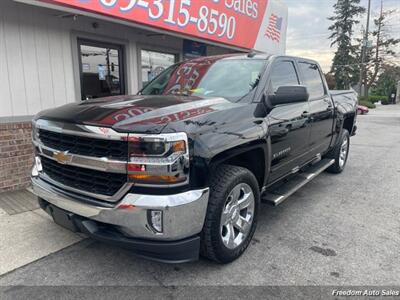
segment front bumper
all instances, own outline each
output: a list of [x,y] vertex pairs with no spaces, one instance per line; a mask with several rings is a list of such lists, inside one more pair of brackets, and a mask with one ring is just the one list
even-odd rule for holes
[[39,199],[40,206],[51,216],[56,223],[72,231],[84,233],[94,239],[131,250],[135,254],[142,257],[153,260],[168,263],[182,263],[197,260],[199,256],[200,238],[198,235],[177,241],[155,241],[126,237],[110,225],[100,223],[77,215],[66,211],[59,208],[40,198]]
[[[31,178],[34,192],[42,201],[43,209],[54,207],[72,215],[69,217],[74,220],[71,226],[97,239],[124,245],[132,249],[137,248],[137,253],[154,259],[176,262],[192,260],[198,256],[199,240],[197,235],[201,232],[205,218],[209,194],[209,189],[194,190],[172,195],[146,195],[129,193],[116,204],[104,203],[90,199],[84,199],[79,195],[73,194],[60,189],[37,176]],[[196,249],[197,254],[180,255],[175,259],[162,259],[158,250],[165,253],[165,248],[169,248],[171,252],[179,245],[186,249]],[[163,212],[163,232],[159,233],[152,229],[148,215],[149,210],[158,210]],[[149,256],[143,253],[152,253],[157,255]],[[179,246],[176,250],[185,252]],[[145,251],[140,247],[145,245]],[[112,228],[113,234],[109,235]],[[109,228],[104,231],[105,226]],[[93,230],[88,230],[88,226]],[[154,248],[150,252],[149,248]]]

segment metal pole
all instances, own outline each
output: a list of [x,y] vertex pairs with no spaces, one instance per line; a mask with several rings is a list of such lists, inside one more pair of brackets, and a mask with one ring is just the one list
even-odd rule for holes
[[369,33],[370,16],[371,4],[371,0],[368,0],[367,22],[365,33],[362,46],[361,62],[360,75],[359,85],[360,91],[360,95],[362,96],[366,96],[368,95],[364,95],[363,83],[367,85],[366,71],[365,64],[364,66],[366,55],[367,46]]

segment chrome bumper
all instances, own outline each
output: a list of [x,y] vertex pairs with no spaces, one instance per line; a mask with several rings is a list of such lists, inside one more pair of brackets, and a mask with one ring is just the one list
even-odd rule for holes
[[[204,223],[207,207],[209,195],[209,189],[193,190],[177,194],[169,195],[146,195],[129,193],[119,202],[113,207],[109,207],[109,202],[107,208],[100,205],[88,204],[77,199],[65,192],[37,177],[33,176],[31,178],[34,193],[39,197],[56,206],[67,211],[86,218],[115,226],[122,232],[130,237],[169,241],[178,240],[198,234],[202,229]],[[163,233],[158,233],[151,229],[148,219],[148,210],[161,210],[163,213]]]

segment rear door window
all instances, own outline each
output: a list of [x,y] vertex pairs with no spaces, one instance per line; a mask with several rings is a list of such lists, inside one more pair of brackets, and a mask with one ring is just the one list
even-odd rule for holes
[[309,63],[308,63],[303,62],[299,63],[301,74],[302,72],[304,84],[307,86],[308,92],[310,95],[310,100],[322,98],[325,94],[324,84],[323,83],[322,79],[321,74],[317,65]]

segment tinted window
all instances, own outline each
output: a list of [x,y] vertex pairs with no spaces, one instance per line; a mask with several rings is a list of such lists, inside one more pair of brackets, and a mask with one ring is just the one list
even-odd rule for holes
[[299,85],[298,79],[295,68],[293,63],[289,61],[283,61],[276,64],[275,64],[272,70],[271,77],[271,84],[273,92],[276,92],[277,88],[281,86],[288,86]]
[[325,94],[324,86],[318,66],[316,64],[304,63],[300,63],[300,69],[302,73],[304,78],[304,82],[307,87],[308,91],[310,95],[310,99],[314,99],[323,97]]

